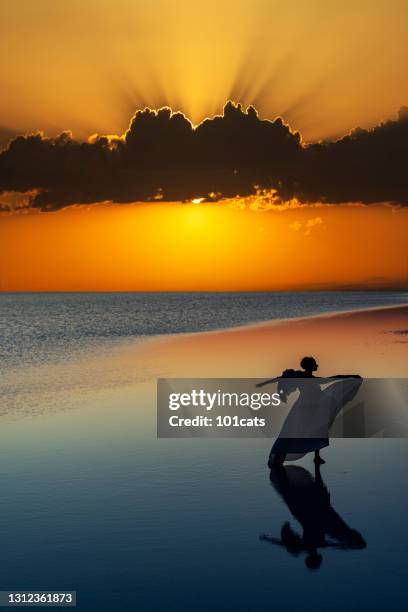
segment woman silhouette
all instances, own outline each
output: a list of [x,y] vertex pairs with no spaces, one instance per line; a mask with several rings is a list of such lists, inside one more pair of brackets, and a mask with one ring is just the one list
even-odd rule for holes
[[293,516],[302,528],[301,536],[294,531],[289,522],[284,523],[281,529],[280,539],[270,534],[261,534],[260,538],[285,548],[290,555],[297,556],[306,553],[305,564],[311,570],[319,568],[322,562],[322,556],[318,549],[359,550],[366,548],[366,542],[360,533],[348,525],[335,510],[331,504],[330,494],[321,477],[318,464],[315,466],[315,478],[301,466],[291,466],[287,468],[280,466],[271,469],[270,480],[277,493],[281,496]]
[[[281,376],[258,384],[257,388],[277,381],[278,391],[282,400],[286,401],[289,395],[298,390],[299,394],[284,422],[278,437],[272,447],[269,458],[268,467],[282,465],[285,460],[295,460],[303,457],[306,453],[314,451],[314,460],[316,464],[326,463],[320,456],[320,449],[329,445],[329,430],[339,412],[347,402],[351,401],[357,393],[362,381],[361,377],[357,375],[338,375],[327,378],[316,377],[314,373],[319,367],[314,357],[304,357],[300,363],[302,370],[289,369],[284,371]],[[323,385],[327,385],[325,389],[321,389]]]

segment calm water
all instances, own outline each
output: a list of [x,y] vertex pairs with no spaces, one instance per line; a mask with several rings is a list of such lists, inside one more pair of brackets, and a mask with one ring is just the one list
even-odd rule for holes
[[[406,293],[323,293],[319,294],[110,294],[0,295],[2,411],[26,417],[0,423],[0,590],[77,590],[79,610],[87,612],[197,612],[330,611],[404,609],[408,576],[407,487],[408,440],[333,440],[323,454],[329,463],[322,467],[323,480],[331,495],[319,494],[314,502],[317,514],[323,521],[328,507],[364,540],[367,546],[353,551],[331,546],[321,549],[321,568],[313,571],[305,566],[306,555],[259,539],[265,531],[278,538],[287,520],[296,534],[302,535],[302,526],[271,482],[265,464],[271,441],[262,439],[219,440],[215,439],[169,440],[156,439],[155,381],[103,388],[100,381],[108,376],[106,369],[98,372],[98,358],[122,343],[149,335],[228,327],[252,321],[406,302]],[[89,371],[95,383],[90,396],[84,395],[75,410],[30,412],[30,405],[48,405],[50,393],[58,408],[71,399],[75,368],[83,370],[84,358],[97,366]],[[307,504],[310,496],[300,480],[293,493]],[[298,464],[313,475],[313,464],[308,456]]]
[[33,365],[76,358],[80,352],[106,352],[125,340],[154,335],[204,331],[241,325],[245,323],[318,314],[326,312],[358,309],[376,306],[408,303],[408,292],[307,292],[303,293],[120,293],[0,294],[0,358],[3,368],[10,366]]
[[[155,435],[154,410],[130,397],[121,406],[111,397],[96,408],[19,421],[0,431],[0,473],[1,491],[0,556],[2,589],[77,589],[79,609],[91,612],[172,611],[288,611],[298,610],[331,611],[404,609],[406,599],[408,534],[406,528],[408,504],[406,470],[408,459],[408,440],[334,440],[324,454],[329,463],[322,467],[323,480],[330,491],[332,508],[350,528],[357,530],[367,545],[365,549],[345,550],[330,547],[320,550],[323,558],[320,570],[309,570],[305,564],[305,554],[289,554],[286,549],[258,539],[264,531],[279,537],[282,526],[287,520],[298,535],[302,528],[269,481],[265,463],[270,444],[267,440],[156,440]],[[307,457],[299,464],[312,473],[312,462]]]

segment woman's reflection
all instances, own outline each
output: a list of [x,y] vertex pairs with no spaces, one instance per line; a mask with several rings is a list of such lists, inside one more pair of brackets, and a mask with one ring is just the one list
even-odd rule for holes
[[366,548],[366,542],[358,531],[349,527],[334,509],[330,502],[330,494],[321,477],[319,466],[316,465],[314,479],[311,473],[301,466],[277,466],[272,468],[270,474],[271,483],[284,500],[293,516],[301,524],[303,531],[302,536],[298,535],[292,528],[289,522],[284,523],[281,530],[281,537],[277,538],[269,534],[262,534],[260,538],[284,547],[291,554],[295,556],[306,553],[305,564],[310,569],[318,569],[322,562],[322,556],[318,550],[327,547],[344,550]]

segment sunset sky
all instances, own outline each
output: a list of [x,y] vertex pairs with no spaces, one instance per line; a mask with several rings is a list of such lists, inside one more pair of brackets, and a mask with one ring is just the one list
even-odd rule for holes
[[404,0],[358,0],[351,2],[340,0],[179,0],[66,0],[62,3],[51,0],[0,0],[0,54],[2,58],[0,77],[0,127],[13,133],[41,129],[52,135],[69,128],[78,137],[86,137],[93,132],[122,134],[135,109],[148,105],[156,108],[167,104],[184,112],[195,122],[221,111],[226,100],[231,98],[246,104],[254,104],[264,117],[282,116],[308,140],[338,136],[357,126],[367,127],[394,115],[400,106],[408,101],[406,24],[408,20],[408,3]]
[[[74,183],[77,177],[92,185],[98,175],[83,176],[80,165],[72,175],[69,194],[65,185],[53,184],[49,194],[33,170],[37,154],[18,150],[11,163],[29,163],[23,174],[6,160],[4,183],[0,172],[0,291],[97,290],[234,290],[407,287],[408,276],[408,210],[403,183],[386,198],[395,167],[389,168],[375,198],[375,170],[371,186],[364,171],[354,197],[339,187],[340,169],[316,187],[312,168],[326,168],[325,149],[317,152],[324,160],[306,157],[299,174],[297,150],[308,143],[338,139],[357,127],[371,129],[385,120],[396,120],[399,108],[408,104],[408,81],[406,77],[408,4],[405,0],[352,2],[313,0],[281,1],[265,0],[171,1],[114,0],[35,0],[0,0],[0,54],[3,59],[0,74],[0,150],[17,136],[42,131],[44,140],[68,129],[79,143],[97,134],[122,136],[118,143],[126,162],[115,177],[129,177],[129,159],[139,159],[124,136],[136,109],[168,106],[185,114],[195,126],[208,117],[222,113],[227,99],[256,107],[261,119],[281,117],[291,129],[275,124],[273,138],[291,138],[295,130],[300,132],[300,144],[295,141],[282,175],[287,182],[287,198],[267,192],[232,199],[234,183],[229,184],[229,194],[219,193],[213,201],[200,201],[208,192],[188,184],[188,201],[159,201],[133,202],[128,190],[120,205],[108,194],[122,191],[106,184],[99,199]],[[33,198],[43,190],[46,206],[29,205]],[[402,120],[390,128],[402,135],[406,128]],[[142,171],[154,185],[154,167]],[[354,174],[349,169],[343,175],[346,188]],[[380,148],[389,135],[380,133],[376,142]],[[344,164],[344,149],[335,149],[336,154]],[[101,152],[111,160],[110,144]],[[207,152],[201,142],[189,146]],[[326,205],[312,195],[321,192]],[[244,119],[252,139],[250,118]],[[100,183],[107,179],[101,169]],[[63,167],[65,181],[70,171]],[[175,193],[184,193],[178,183]],[[189,166],[181,176],[189,177]]]
[[7,216],[0,219],[0,239],[3,256],[0,261],[1,290],[48,290],[236,290],[301,289],[406,287],[408,271],[407,243],[408,225],[408,209],[393,210],[383,206],[361,207],[308,207],[266,211],[240,210],[233,203],[224,205],[148,204],[82,207],[69,207],[57,212]]

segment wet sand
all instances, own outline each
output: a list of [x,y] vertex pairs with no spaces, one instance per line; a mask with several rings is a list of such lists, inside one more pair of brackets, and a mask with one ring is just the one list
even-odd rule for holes
[[79,360],[16,370],[13,376],[8,375],[0,385],[0,391],[4,399],[0,417],[7,420],[75,408],[100,405],[106,401],[117,410],[124,404],[124,396],[132,397],[137,408],[148,406],[154,412],[156,400],[156,379],[162,377],[189,378],[267,378],[279,375],[285,368],[297,368],[302,356],[313,355],[319,363],[319,374],[323,376],[357,373],[364,377],[386,377],[395,378],[408,376],[408,305],[331,314],[298,319],[279,320],[225,330],[169,336],[147,337],[142,341],[134,342],[130,339],[106,355],[93,354]]
[[320,365],[319,372],[323,375],[342,373],[357,373],[365,377],[406,377],[408,373],[408,305],[321,315],[313,317],[283,320],[212,332],[165,337],[146,343],[137,359],[147,360],[159,376],[188,377],[265,377],[279,374],[285,368],[298,366],[300,358],[306,355],[313,355]]

